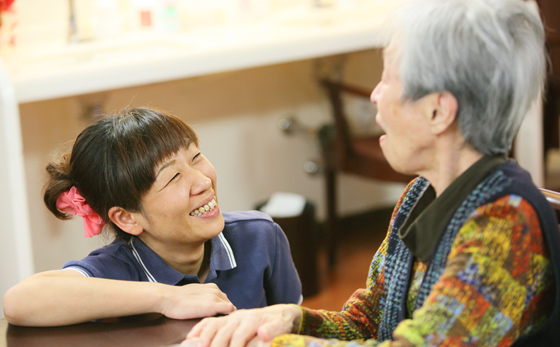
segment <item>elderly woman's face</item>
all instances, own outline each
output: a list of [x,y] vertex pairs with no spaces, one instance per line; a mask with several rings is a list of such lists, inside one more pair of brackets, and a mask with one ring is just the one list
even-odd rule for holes
[[425,120],[422,116],[425,106],[422,100],[414,101],[401,101],[402,85],[399,74],[400,60],[397,36],[392,39],[390,44],[384,51],[384,67],[382,79],[371,94],[371,101],[377,106],[378,112],[376,116],[376,121],[386,134],[380,137],[380,144],[384,154],[389,163],[396,171],[407,174],[419,174],[422,170],[425,162],[422,155],[425,148],[430,146],[431,137]]

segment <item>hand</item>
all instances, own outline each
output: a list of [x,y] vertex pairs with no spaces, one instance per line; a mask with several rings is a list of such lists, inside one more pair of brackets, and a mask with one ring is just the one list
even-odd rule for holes
[[206,284],[190,284],[182,286],[166,286],[166,290],[160,312],[167,317],[175,319],[187,319],[214,316],[218,314],[227,314],[236,310],[235,306],[229,301],[226,294],[221,291],[218,286],[212,283]]
[[269,345],[273,338],[280,335],[288,333],[296,333],[299,328],[301,317],[301,311],[297,306],[281,304],[258,309],[240,310],[223,317],[206,318],[192,328],[182,346],[210,347],[221,346],[239,347],[247,345],[254,346],[264,346]]

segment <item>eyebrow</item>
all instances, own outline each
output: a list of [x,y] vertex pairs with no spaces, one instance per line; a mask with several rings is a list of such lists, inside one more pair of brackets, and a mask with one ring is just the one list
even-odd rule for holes
[[162,171],[168,167],[174,164],[175,164],[176,160],[174,159],[172,160],[171,160],[162,165],[157,169],[155,177],[157,178],[158,176],[161,172]]

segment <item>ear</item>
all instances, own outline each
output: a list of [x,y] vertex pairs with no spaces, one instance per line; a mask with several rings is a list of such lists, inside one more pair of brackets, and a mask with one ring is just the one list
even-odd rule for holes
[[458,108],[457,100],[454,95],[449,92],[435,93],[434,96],[432,106],[432,112],[430,121],[432,133],[437,134],[441,134],[450,128],[456,119]]
[[136,214],[128,211],[118,206],[113,206],[115,207],[111,207],[108,213],[110,220],[122,230],[127,233],[138,236],[142,233],[143,229],[139,222]]

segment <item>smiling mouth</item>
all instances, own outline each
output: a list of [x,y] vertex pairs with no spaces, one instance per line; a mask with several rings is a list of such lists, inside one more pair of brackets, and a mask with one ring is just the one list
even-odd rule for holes
[[189,213],[190,216],[200,216],[213,210],[217,205],[216,196],[214,196],[212,200],[209,203],[202,206],[194,210]]

